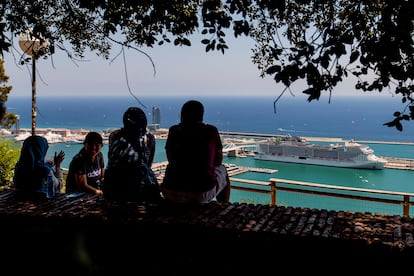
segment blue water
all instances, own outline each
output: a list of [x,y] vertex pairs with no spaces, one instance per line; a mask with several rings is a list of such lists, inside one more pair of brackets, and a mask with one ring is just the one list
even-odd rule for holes
[[[290,98],[277,103],[275,114],[273,103],[275,99],[271,97],[239,97],[202,97],[197,99],[201,100],[205,106],[205,122],[216,125],[222,131],[245,132],[275,134],[284,134],[289,133],[293,135],[325,137],[339,137],[345,139],[412,142],[414,135],[413,122],[405,122],[403,132],[382,125],[393,119],[392,115],[394,111],[400,111],[402,107],[399,99],[388,97],[336,97],[330,104],[324,101],[307,103],[303,98],[299,99]],[[190,98],[186,97],[147,97],[139,98],[145,107],[141,106],[133,97],[86,97],[82,98],[60,97],[51,97],[43,98],[38,95],[37,100],[38,113],[37,118],[37,127],[44,128],[63,128],[76,129],[81,128],[99,130],[121,126],[123,112],[131,105],[140,106],[147,112],[149,123],[152,119],[151,110],[153,106],[159,107],[161,112],[161,127],[166,128],[178,122],[181,105]],[[20,115],[20,128],[31,128],[31,98],[10,97],[7,103],[8,112],[13,112]]]
[[[273,105],[274,98],[269,97],[255,98],[237,98],[218,97],[214,98],[197,98],[205,104],[205,122],[216,125],[220,131],[273,134],[287,134],[318,137],[333,137],[358,140],[400,142],[413,142],[414,133],[413,122],[405,122],[403,133],[382,125],[391,119],[393,113],[401,108],[399,100],[391,98],[362,97],[358,98],[337,98],[331,103],[321,102],[309,103],[303,100],[294,99],[281,101],[276,105],[276,114]],[[149,97],[139,98],[145,107],[140,105],[134,98],[98,97],[70,98],[46,98],[38,97],[38,105],[37,128],[59,128],[101,130],[122,126],[122,113],[130,106],[140,106],[147,112],[148,122],[152,122],[151,111],[153,106],[159,107],[161,114],[161,127],[166,128],[178,122],[181,105],[190,98],[182,97]],[[389,169],[379,170],[359,170],[284,163],[256,160],[252,157],[240,158],[225,158],[224,162],[237,164],[243,166],[269,168],[278,170],[275,174],[255,173],[245,173],[236,177],[267,181],[272,177],[351,187],[414,193],[413,171]],[[414,146],[401,144],[368,143],[378,156],[395,157],[414,159]],[[31,98],[10,98],[7,104],[8,112],[13,112],[20,115],[20,128],[31,128]],[[49,151],[50,155],[62,148],[66,153],[66,158],[63,163],[63,167],[68,167],[71,157],[83,146],[78,144],[51,144]],[[232,192],[232,201],[257,202],[268,202],[270,197],[257,194],[238,192]],[[164,144],[166,140],[157,140],[156,162],[165,161]],[[107,152],[107,145],[104,145],[103,150],[105,157]],[[325,199],[323,204],[331,204],[330,200]]]

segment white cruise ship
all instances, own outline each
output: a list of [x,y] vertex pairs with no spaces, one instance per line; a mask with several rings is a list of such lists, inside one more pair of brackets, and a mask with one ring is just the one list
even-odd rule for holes
[[365,145],[360,144],[353,141],[347,141],[342,144],[319,145],[309,143],[302,137],[286,135],[288,136],[274,137],[264,141],[258,141],[256,145],[255,159],[262,160],[295,163],[316,165],[360,169],[383,169],[387,162],[384,158],[377,157],[372,149]]

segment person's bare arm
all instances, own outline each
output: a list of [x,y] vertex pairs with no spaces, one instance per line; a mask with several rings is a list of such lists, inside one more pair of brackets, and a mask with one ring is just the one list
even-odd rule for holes
[[53,163],[55,167],[56,173],[56,177],[61,179],[62,177],[61,168],[61,164],[63,161],[65,157],[65,153],[62,151],[61,151],[58,153],[55,152],[53,160]]
[[102,195],[103,193],[102,191],[94,187],[89,185],[87,182],[87,178],[85,174],[75,174],[75,177],[77,185],[79,190],[88,192],[94,194],[98,195]]

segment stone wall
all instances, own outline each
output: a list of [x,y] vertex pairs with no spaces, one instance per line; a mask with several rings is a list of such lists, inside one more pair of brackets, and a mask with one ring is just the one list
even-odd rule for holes
[[60,275],[221,275],[229,274],[234,275],[300,274],[305,273],[327,275],[349,273],[356,275],[390,272],[394,274],[410,268],[413,257],[413,222],[411,218],[392,216],[275,206],[232,203],[228,204],[213,203],[203,206],[182,206],[161,202],[157,204],[134,204],[107,202],[100,197],[87,195],[71,198],[64,195],[52,201],[18,200],[10,189],[0,192],[0,211],[2,246],[0,258],[3,268],[16,274],[22,273]]

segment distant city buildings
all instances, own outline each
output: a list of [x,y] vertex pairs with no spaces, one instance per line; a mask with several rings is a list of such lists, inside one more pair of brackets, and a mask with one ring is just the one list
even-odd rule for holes
[[152,124],[156,124],[160,125],[161,121],[161,113],[159,108],[157,107],[153,107],[152,110]]
[[16,114],[17,122],[16,120],[15,127],[15,133],[19,133],[20,131],[20,115]]
[[152,123],[148,125],[149,130],[152,131],[159,129],[161,124],[161,112],[159,108],[154,106],[153,108],[152,106]]

